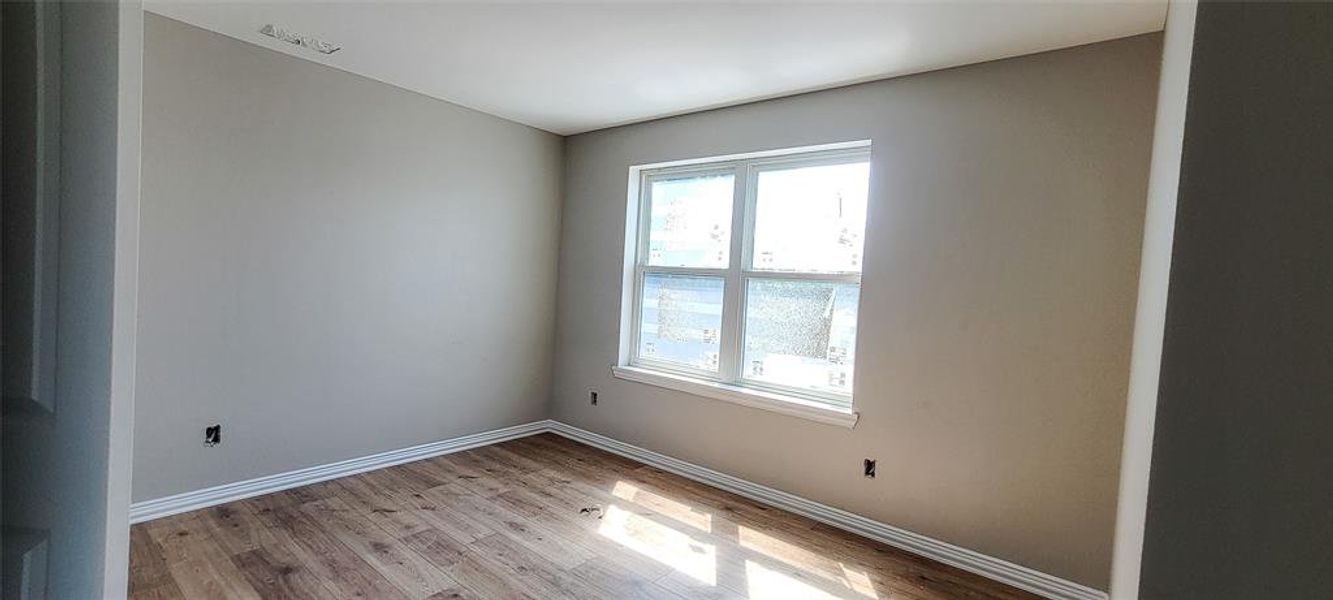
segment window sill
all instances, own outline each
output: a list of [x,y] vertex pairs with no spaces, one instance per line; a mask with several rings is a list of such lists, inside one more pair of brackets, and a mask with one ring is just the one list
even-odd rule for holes
[[857,422],[859,415],[853,411],[828,407],[802,398],[726,384],[628,366],[612,366],[612,373],[616,378],[637,382],[746,406],[851,429]]

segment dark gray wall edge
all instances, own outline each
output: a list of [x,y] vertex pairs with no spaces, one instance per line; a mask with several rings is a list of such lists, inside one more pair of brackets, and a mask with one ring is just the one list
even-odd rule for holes
[[1197,17],[1150,482],[1140,593],[1146,599],[1201,598],[1328,598],[1333,594],[1333,524],[1328,505],[1333,493],[1333,439],[1328,432],[1333,413],[1333,197],[1333,3],[1220,3],[1201,3]]

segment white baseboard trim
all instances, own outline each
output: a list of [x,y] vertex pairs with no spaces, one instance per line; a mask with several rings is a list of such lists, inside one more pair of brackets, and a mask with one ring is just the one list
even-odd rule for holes
[[544,420],[450,439],[204,489],[132,504],[130,522],[136,523],[405,463],[542,433],[551,432],[717,488],[839,528],[849,532],[1055,600],[1107,600],[1106,593],[1038,571],[873,520],[788,493],[751,482],[553,420]]
[[1003,560],[876,521],[785,492],[764,486],[556,421],[549,421],[550,430],[557,434],[765,504],[791,512],[888,545],[968,571],[1053,600],[1107,600],[1107,593]]
[[212,487],[131,504],[130,523],[137,523],[239,500],[356,474],[550,431],[550,422],[544,420],[454,438],[337,462]]

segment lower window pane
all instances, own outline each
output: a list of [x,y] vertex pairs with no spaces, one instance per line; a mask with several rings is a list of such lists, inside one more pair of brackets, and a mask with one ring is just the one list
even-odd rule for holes
[[643,281],[638,348],[638,355],[641,360],[669,363],[712,372],[718,371],[724,286],[723,278],[694,276],[647,274]]
[[854,355],[859,295],[859,284],[766,279],[749,279],[746,296],[744,353],[741,376],[748,380],[822,392],[851,395],[852,390]]

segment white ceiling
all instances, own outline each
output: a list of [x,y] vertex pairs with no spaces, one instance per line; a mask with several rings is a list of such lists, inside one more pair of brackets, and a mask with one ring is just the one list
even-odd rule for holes
[[[150,11],[250,42],[553,132],[567,134],[818,89],[1078,45],[1160,30],[1165,20],[1166,0],[1097,2],[1067,0],[938,2],[818,3],[725,2],[701,3],[630,1],[587,3],[557,2],[312,2],[308,1],[150,2],[145,5]],[[343,50],[327,56],[257,34],[268,22],[343,45]]]

